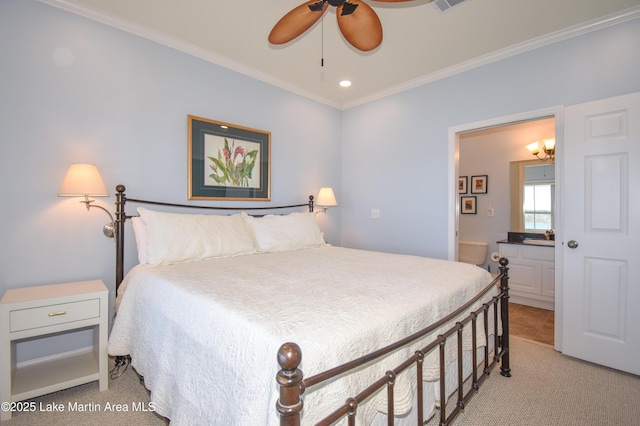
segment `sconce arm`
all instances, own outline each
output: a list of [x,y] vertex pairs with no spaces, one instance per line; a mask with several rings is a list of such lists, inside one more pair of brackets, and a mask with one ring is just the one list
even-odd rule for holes
[[110,222],[104,225],[103,230],[103,234],[107,237],[114,238],[115,234],[115,228],[114,224],[115,222],[113,217],[111,213],[105,208],[101,206],[92,204],[96,200],[89,200],[87,195],[84,200],[79,201],[85,204],[88,211],[92,207],[100,209],[107,213],[110,219]]

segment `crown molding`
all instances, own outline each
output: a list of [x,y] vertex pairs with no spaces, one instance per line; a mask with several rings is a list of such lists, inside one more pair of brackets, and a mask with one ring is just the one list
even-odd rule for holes
[[301,96],[341,110],[341,105],[330,100],[299,88],[285,81],[266,74],[261,71],[194,45],[175,38],[114,15],[88,7],[73,0],[38,0],[41,2],[109,26],[135,35],[228,69],[258,80]]
[[39,1],[141,37],[215,64],[328,106],[343,110],[351,108],[424,85],[529,51],[621,23],[640,18],[640,5],[616,13],[523,42],[443,69],[385,89],[355,100],[340,104],[290,84],[286,81],[266,74],[258,70],[209,51],[116,16],[83,5],[73,0],[39,0]]
[[495,62],[562,41],[618,24],[640,18],[640,5],[596,20],[590,21],[542,36],[469,60],[394,86],[342,105],[342,109],[347,109],[424,85]]

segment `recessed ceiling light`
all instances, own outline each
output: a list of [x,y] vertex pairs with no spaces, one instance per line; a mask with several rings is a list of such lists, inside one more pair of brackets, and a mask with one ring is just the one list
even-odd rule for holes
[[351,86],[352,82],[348,80],[344,80],[339,83],[341,87],[347,87]]

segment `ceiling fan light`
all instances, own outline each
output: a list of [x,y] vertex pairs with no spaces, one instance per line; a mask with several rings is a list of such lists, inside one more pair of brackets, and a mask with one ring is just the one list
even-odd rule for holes
[[342,87],[350,87],[352,83],[350,80],[343,80],[338,84]]

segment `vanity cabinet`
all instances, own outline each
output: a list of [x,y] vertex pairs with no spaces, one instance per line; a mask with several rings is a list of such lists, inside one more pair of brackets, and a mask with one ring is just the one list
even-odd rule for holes
[[541,246],[518,243],[499,242],[499,252],[501,257],[507,257],[509,261],[509,281],[511,301],[515,303],[532,306],[545,309],[554,310],[555,286],[555,246]]

